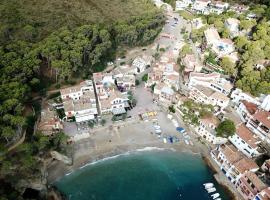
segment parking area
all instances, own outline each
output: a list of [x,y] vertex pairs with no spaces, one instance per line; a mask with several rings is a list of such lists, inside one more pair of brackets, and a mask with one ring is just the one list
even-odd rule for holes
[[138,86],[134,92],[134,96],[137,101],[137,105],[133,109],[128,112],[129,115],[133,116],[137,116],[141,113],[149,111],[156,111],[159,109],[156,103],[153,103],[153,96],[150,90],[150,88],[144,88],[143,84],[142,83],[139,87]]

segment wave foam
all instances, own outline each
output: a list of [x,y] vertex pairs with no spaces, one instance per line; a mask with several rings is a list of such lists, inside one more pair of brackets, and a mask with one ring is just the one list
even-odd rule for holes
[[[144,148],[133,150],[135,151],[128,151],[124,153],[115,155],[113,156],[106,157],[101,159],[95,160],[80,167],[79,169],[82,169],[88,166],[93,165],[109,160],[117,158],[121,156],[125,156],[129,155],[133,153],[139,152],[152,151],[163,151],[165,150],[176,151],[175,149],[171,148],[167,148],[151,147],[144,147]],[[73,170],[72,172],[65,174],[65,176],[67,176],[73,173]]]

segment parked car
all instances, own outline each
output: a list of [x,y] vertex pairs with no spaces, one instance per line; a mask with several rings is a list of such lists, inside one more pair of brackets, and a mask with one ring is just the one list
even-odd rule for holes
[[176,130],[181,133],[185,133],[186,132],[184,128],[182,127],[177,127]]

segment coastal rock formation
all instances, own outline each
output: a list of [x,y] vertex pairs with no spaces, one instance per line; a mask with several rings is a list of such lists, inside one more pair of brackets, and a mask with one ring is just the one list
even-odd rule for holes
[[62,161],[64,163],[68,165],[71,165],[72,163],[72,159],[67,157],[68,156],[63,155],[56,151],[53,151],[49,154],[51,154],[52,158],[58,160],[58,161]]

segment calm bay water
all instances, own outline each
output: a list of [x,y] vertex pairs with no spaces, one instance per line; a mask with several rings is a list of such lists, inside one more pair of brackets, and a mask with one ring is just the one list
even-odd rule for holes
[[230,200],[223,190],[214,179],[212,173],[200,157],[189,153],[182,153],[163,150],[165,151],[148,151],[131,153],[130,155],[122,155],[115,158],[92,164],[78,170],[71,174],[64,177],[55,183],[56,187],[62,192],[71,200],[205,200],[212,199],[203,187],[203,183],[210,182],[214,183],[223,200]]

